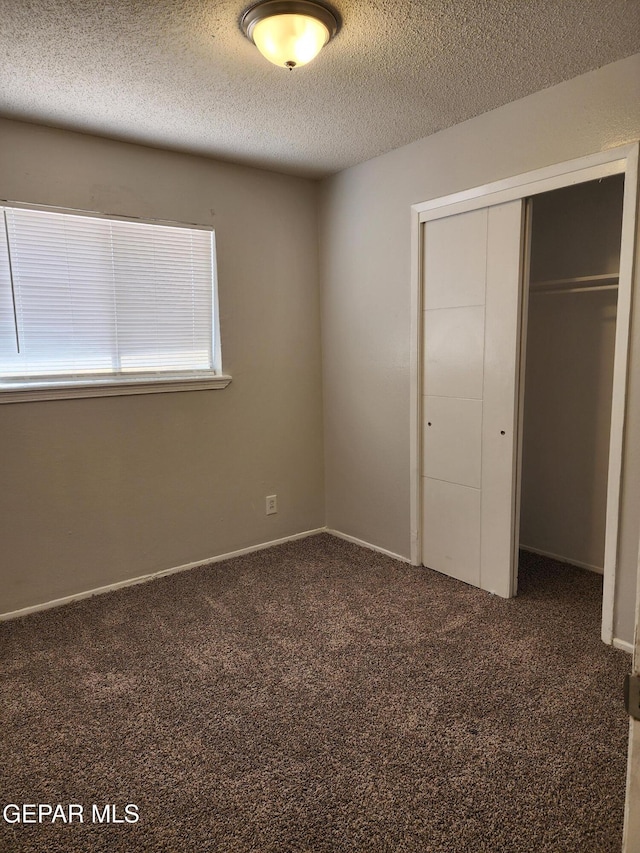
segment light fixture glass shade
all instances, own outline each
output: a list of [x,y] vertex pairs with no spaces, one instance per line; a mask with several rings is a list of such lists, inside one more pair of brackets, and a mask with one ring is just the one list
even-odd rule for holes
[[301,66],[312,60],[329,40],[330,32],[321,20],[302,14],[277,14],[258,21],[253,28],[251,36],[262,55],[275,65],[290,68]]

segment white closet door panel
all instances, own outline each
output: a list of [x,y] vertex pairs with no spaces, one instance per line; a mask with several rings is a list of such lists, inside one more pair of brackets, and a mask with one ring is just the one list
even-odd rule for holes
[[513,595],[515,539],[515,444],[517,373],[519,361],[520,266],[522,240],[523,202],[519,201],[425,222],[424,232],[424,286],[423,487],[423,564],[503,596]]
[[483,390],[484,328],[484,308],[480,306],[429,310],[424,312],[424,394],[482,399]]
[[484,304],[487,226],[487,210],[483,209],[428,222],[424,234],[424,274],[426,283],[424,309],[449,308]]
[[483,405],[481,400],[425,396],[423,413],[424,421],[424,475],[457,484],[480,488],[481,482],[482,412]]
[[484,412],[482,434],[482,516],[481,587],[505,597],[514,594],[513,572],[505,569],[514,563],[516,542],[515,493],[516,485],[517,405],[520,329],[523,202],[518,200],[490,208],[488,236],[485,350],[484,363]]
[[422,561],[425,566],[476,586],[480,586],[480,490],[423,477],[423,547]]

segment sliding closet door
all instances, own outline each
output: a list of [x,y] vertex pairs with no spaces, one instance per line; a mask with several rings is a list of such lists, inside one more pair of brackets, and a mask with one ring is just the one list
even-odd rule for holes
[[424,350],[423,391],[422,564],[458,579],[506,597],[514,594],[517,415],[517,379],[519,368],[520,302],[524,203],[520,200],[425,222],[423,238],[423,330]]

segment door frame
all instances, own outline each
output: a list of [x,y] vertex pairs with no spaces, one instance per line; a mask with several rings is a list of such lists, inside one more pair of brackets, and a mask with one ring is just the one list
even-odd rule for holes
[[634,267],[638,189],[639,142],[540,169],[411,206],[411,319],[410,342],[410,493],[411,563],[421,565],[422,541],[421,499],[422,457],[422,382],[423,378],[422,287],[423,223],[429,221],[518,199],[524,199],[537,194],[622,173],[625,175],[620,266],[616,325],[606,519],[602,621],[602,640],[609,645],[613,643],[615,591],[619,532],[622,464]]
[[[629,729],[627,771],[623,838],[622,853],[640,853],[640,721],[630,716]],[[636,593],[635,635],[632,665],[632,673],[640,677],[640,553],[639,551]]]

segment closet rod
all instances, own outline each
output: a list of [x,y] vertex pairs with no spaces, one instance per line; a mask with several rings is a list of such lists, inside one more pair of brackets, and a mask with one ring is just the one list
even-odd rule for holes
[[531,281],[531,288],[541,289],[545,288],[584,285],[590,283],[594,284],[617,283],[619,278],[618,272],[609,274],[600,274],[584,276],[580,276],[557,279]]
[[618,290],[618,284],[613,284],[611,285],[585,286],[581,287],[549,288],[544,288],[546,289],[531,287],[530,290],[530,294],[561,294],[580,293],[613,290]]

